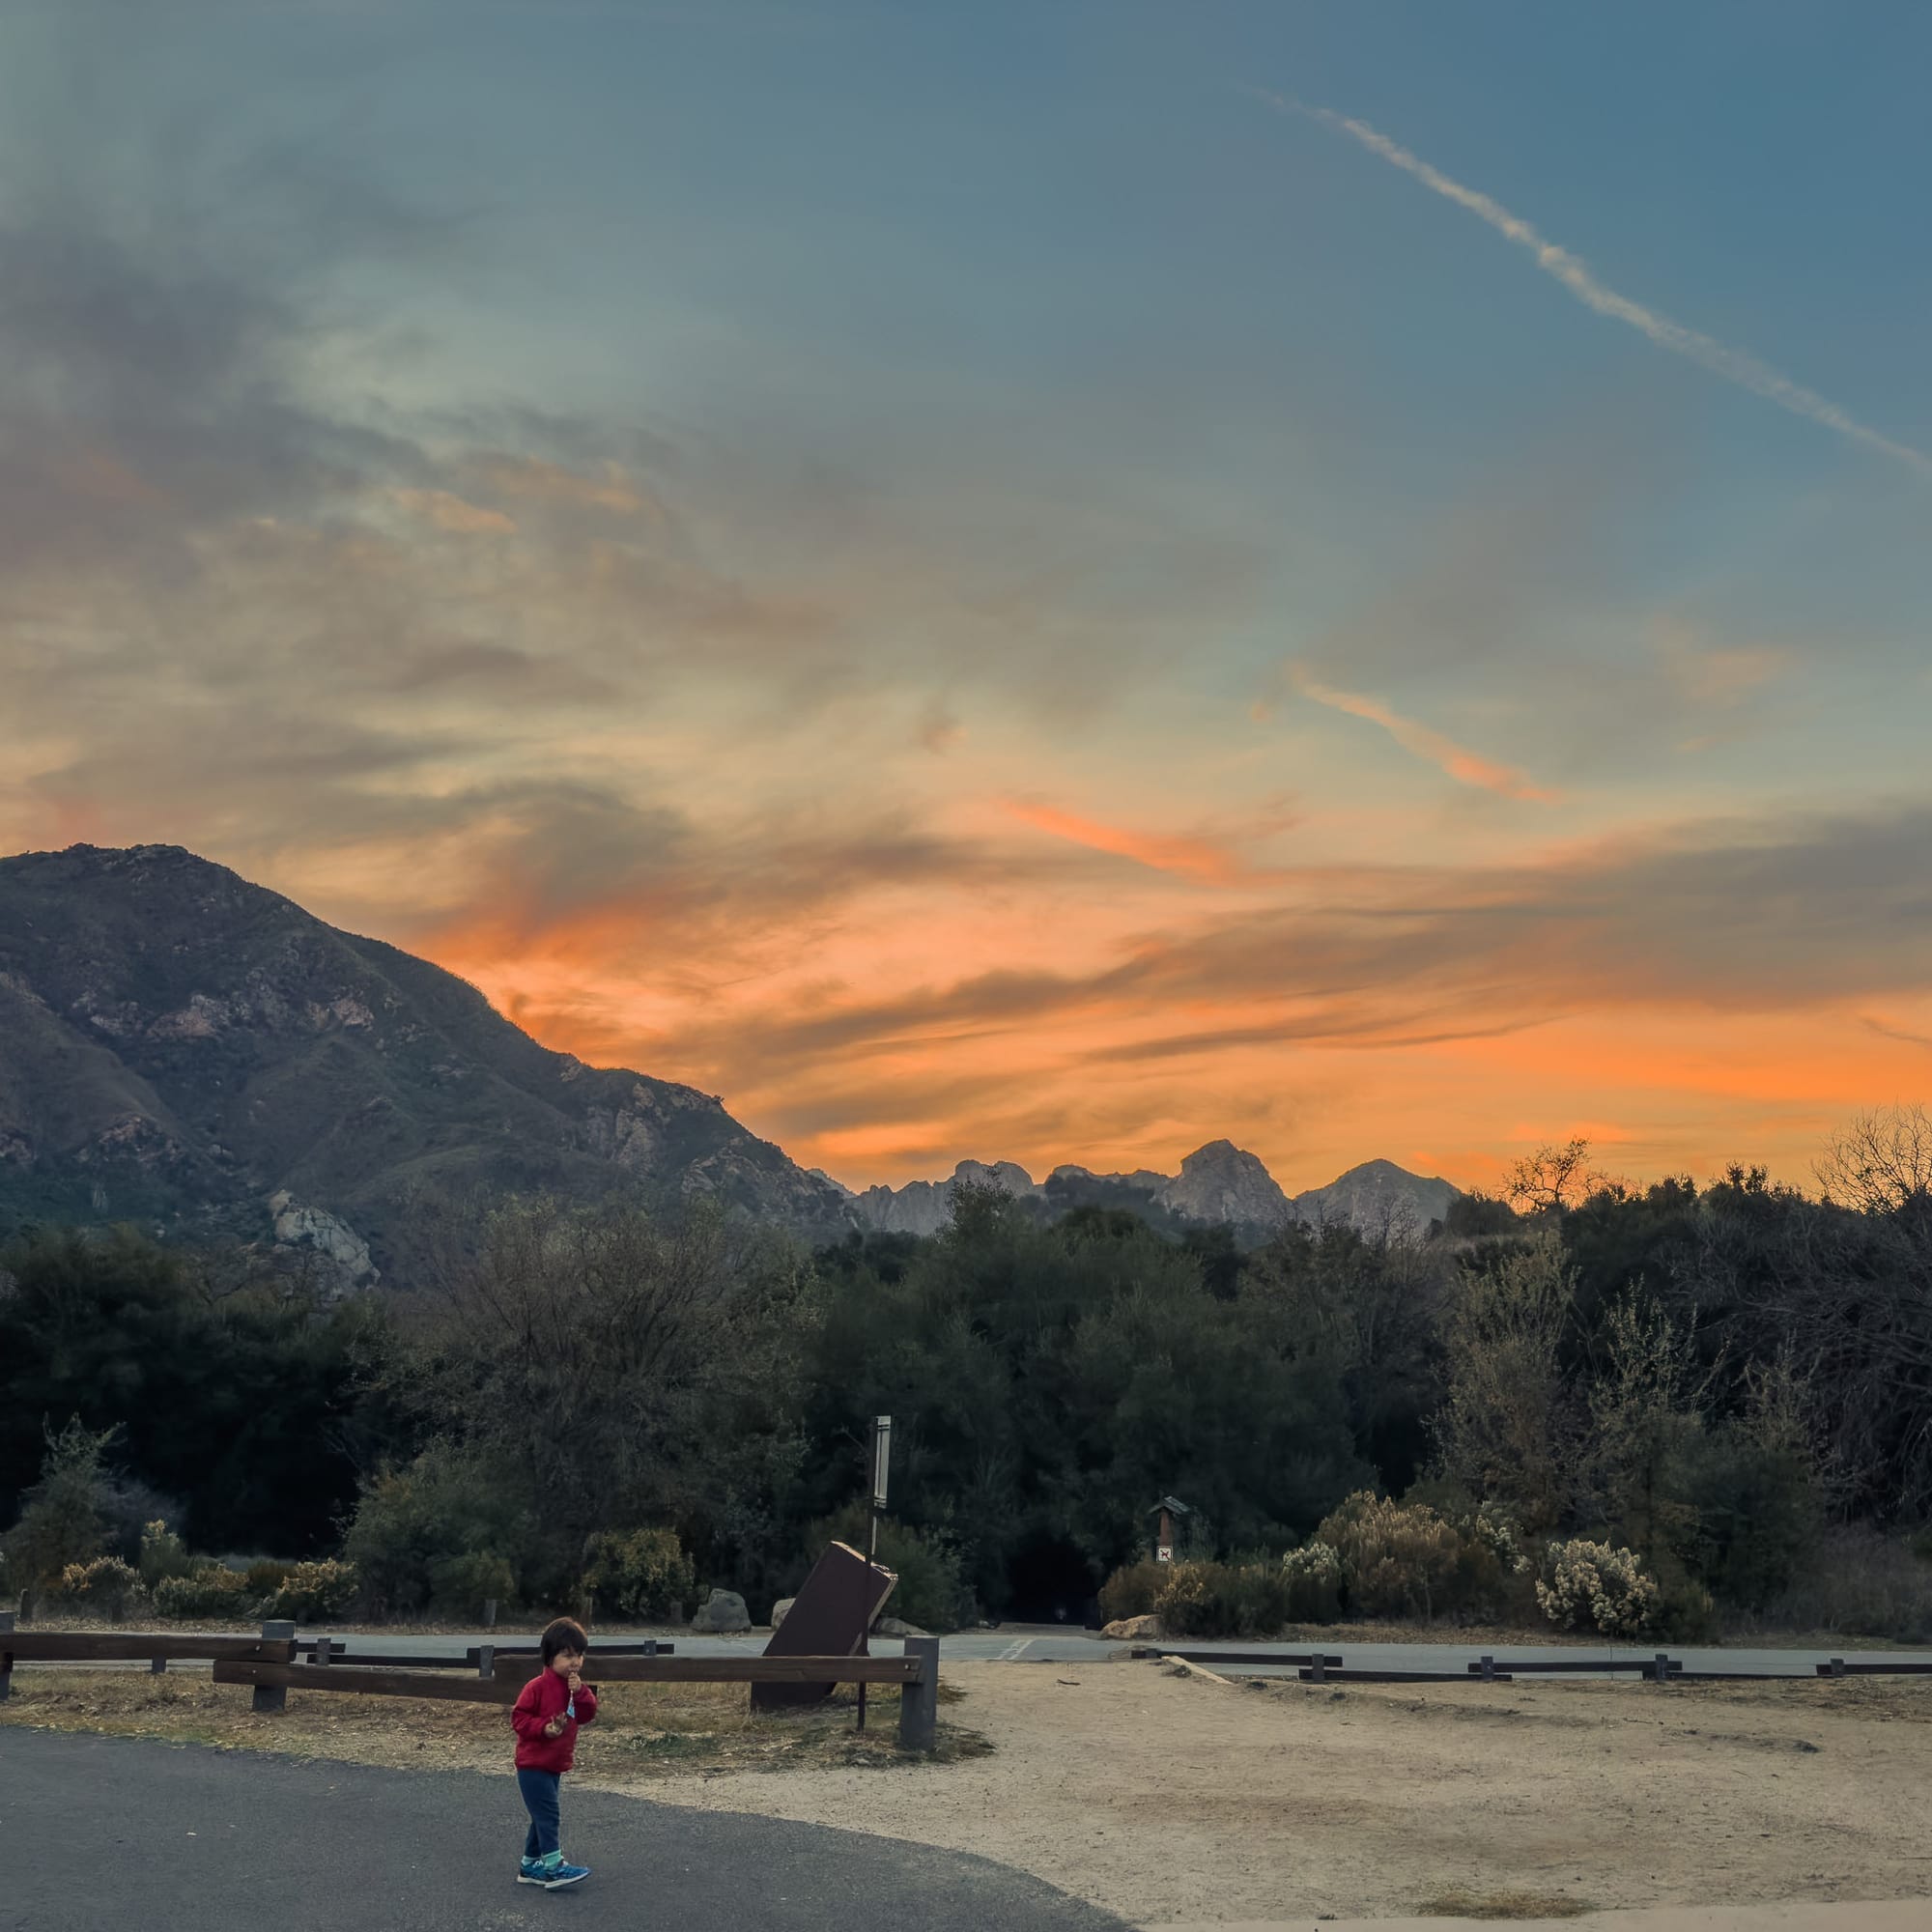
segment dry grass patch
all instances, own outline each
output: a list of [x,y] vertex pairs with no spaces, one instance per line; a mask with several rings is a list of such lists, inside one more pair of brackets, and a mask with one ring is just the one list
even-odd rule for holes
[[1525,1919],[1577,1918],[1594,1909],[1589,1903],[1566,1895],[1519,1890],[1479,1893],[1461,1889],[1434,1895],[1417,1903],[1417,1912],[1425,1916],[1485,1919]]
[[[249,1687],[217,1685],[206,1674],[171,1668],[165,1675],[17,1669],[13,1698],[0,1706],[0,1724],[155,1738],[228,1748],[247,1748],[389,1767],[509,1771],[515,1744],[505,1707],[291,1690],[284,1713],[254,1714]],[[745,1686],[611,1684],[601,1691],[598,1720],[581,1735],[577,1769],[604,1782],[626,1783],[682,1776],[837,1767],[885,1767],[926,1761],[902,1754],[896,1747],[899,1696],[895,1687],[872,1687],[866,1734],[855,1733],[852,1693],[798,1713],[753,1715]],[[947,1763],[985,1753],[992,1747],[978,1733],[942,1720],[935,1759]],[[958,1693],[942,1683],[941,1703],[956,1702]]]

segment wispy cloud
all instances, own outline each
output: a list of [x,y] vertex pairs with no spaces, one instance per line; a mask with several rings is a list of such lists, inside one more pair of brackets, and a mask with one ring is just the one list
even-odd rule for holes
[[1402,716],[1375,697],[1340,690],[1315,680],[1302,667],[1291,666],[1288,672],[1299,693],[1311,700],[1375,724],[1386,730],[1404,749],[1436,766],[1459,782],[1520,800],[1543,803],[1555,803],[1561,794],[1538,785],[1520,770],[1490,760],[1461,746],[1440,731]]
[[1264,882],[1277,875],[1254,869],[1220,841],[1203,837],[1148,833],[1095,821],[1033,801],[1009,799],[1002,802],[1006,812],[1035,829],[1094,850],[1122,857],[1153,869],[1178,874],[1207,885],[1227,886]]
[[1580,258],[1546,238],[1534,225],[1506,209],[1491,196],[1456,181],[1363,121],[1253,87],[1243,90],[1282,114],[1297,113],[1342,134],[1471,213],[1533,256],[1539,268],[1593,311],[1627,324],[1661,347],[1777,406],[1905,464],[1923,474],[1932,475],[1932,456],[1871,428],[1821,395],[1799,384],[1754,355],[1676,322],[1605,285]]

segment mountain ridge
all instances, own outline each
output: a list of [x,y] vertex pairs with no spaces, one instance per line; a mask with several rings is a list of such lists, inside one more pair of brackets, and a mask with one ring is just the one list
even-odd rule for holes
[[1016,1162],[962,1160],[948,1179],[853,1190],[744,1128],[714,1095],[624,1068],[594,1068],[526,1035],[466,980],[398,947],[332,927],[293,901],[179,845],[82,846],[0,859],[0,1221],[114,1219],[317,1250],[346,1282],[373,1280],[406,1255],[412,1207],[423,1193],[460,1197],[543,1190],[584,1201],[627,1196],[653,1208],[707,1197],[815,1239],[861,1230],[930,1236],[950,1223],[955,1184],[1002,1187],[1062,1213],[1083,1205],[1124,1207],[1171,1230],[1222,1223],[1262,1237],[1296,1221],[1427,1226],[1458,1191],[1382,1160],[1291,1200],[1256,1155],[1221,1138],[1192,1151],[1173,1177],[1147,1170],[1106,1176],[1065,1162],[1039,1183]]
[[1258,1156],[1224,1138],[1208,1143],[1184,1157],[1176,1176],[1146,1170],[1102,1175],[1077,1163],[1062,1163],[1039,1182],[1018,1162],[961,1160],[946,1180],[912,1180],[895,1189],[882,1184],[845,1192],[866,1226],[878,1232],[931,1236],[951,1220],[952,1188],[960,1184],[988,1185],[1063,1209],[1084,1205],[1129,1205],[1138,1201],[1187,1225],[1226,1225],[1259,1235],[1294,1225],[1349,1224],[1365,1233],[1423,1232],[1463,1191],[1439,1177],[1422,1177],[1379,1157],[1360,1164],[1325,1185],[1288,1197]]

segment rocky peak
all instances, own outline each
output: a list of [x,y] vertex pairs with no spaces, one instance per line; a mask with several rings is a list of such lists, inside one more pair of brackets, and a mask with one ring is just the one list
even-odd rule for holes
[[1180,1173],[1156,1198],[1171,1210],[1201,1221],[1269,1228],[1288,1224],[1294,1216],[1289,1200],[1258,1156],[1223,1139],[1204,1145],[1182,1160]]
[[952,1179],[953,1182],[995,1188],[1013,1195],[1032,1195],[1041,1192],[1028,1171],[1014,1162],[999,1161],[989,1164],[966,1158],[957,1164]]

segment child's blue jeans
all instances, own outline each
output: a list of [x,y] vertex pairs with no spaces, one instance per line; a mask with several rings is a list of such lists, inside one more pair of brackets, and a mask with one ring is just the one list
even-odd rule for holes
[[559,1798],[560,1776],[557,1773],[520,1768],[517,1772],[518,1787],[531,1821],[526,1842],[525,1857],[530,1860],[541,1859],[558,1851],[560,1813]]

